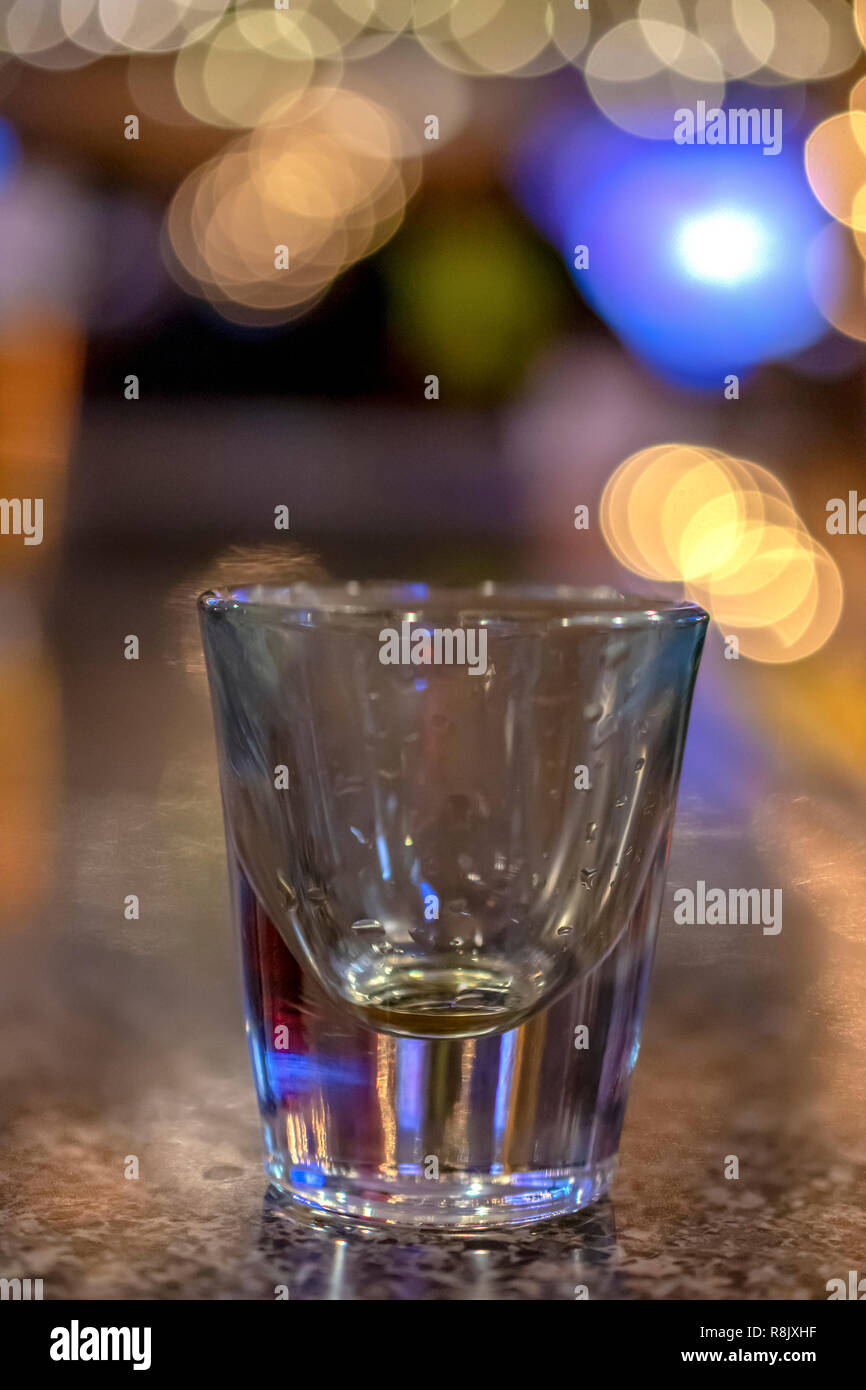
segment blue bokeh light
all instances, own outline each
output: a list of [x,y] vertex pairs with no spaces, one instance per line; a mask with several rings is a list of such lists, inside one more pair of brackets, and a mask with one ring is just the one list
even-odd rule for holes
[[[717,389],[729,373],[745,376],[759,363],[795,355],[825,335],[829,328],[812,296],[807,269],[810,246],[828,220],[811,193],[803,166],[803,131],[790,122],[780,154],[767,156],[760,145],[702,146],[643,140],[620,131],[579,99],[549,115],[531,135],[519,153],[513,174],[517,195],[531,217],[563,255],[582,296],[628,347],[668,380],[699,389]],[[589,263],[579,269],[577,247],[587,247]],[[731,98],[738,105],[761,105],[754,92],[750,100]]]
[[757,218],[737,208],[720,207],[707,210],[685,220],[680,227],[677,243],[677,252],[685,272],[694,280],[735,288],[767,272],[769,241],[764,224]]

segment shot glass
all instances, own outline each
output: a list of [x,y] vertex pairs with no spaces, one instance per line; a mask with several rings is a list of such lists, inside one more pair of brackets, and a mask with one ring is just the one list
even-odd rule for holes
[[573,1211],[606,1191],[614,1169],[630,1078],[636,1060],[692,692],[708,619],[693,603],[631,597],[609,590],[486,585],[470,590],[378,583],[250,588],[202,594],[200,613],[216,729],[232,891],[241,944],[248,1037],[263,1126],[266,1171],[279,1194],[316,1211],[372,1223],[475,1229],[516,1224]]

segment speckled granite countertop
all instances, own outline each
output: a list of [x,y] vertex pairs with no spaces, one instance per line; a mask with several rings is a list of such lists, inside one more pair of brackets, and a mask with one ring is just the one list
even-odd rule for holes
[[[573,1299],[579,1284],[595,1299],[824,1299],[827,1279],[865,1268],[866,933],[860,912],[866,889],[863,800],[857,785],[804,770],[792,777],[780,736],[737,713],[748,705],[717,658],[707,657],[693,718],[655,977],[613,1196],[574,1218],[512,1234],[447,1237],[328,1231],[285,1215],[269,1203],[260,1161],[257,1116],[242,1031],[209,714],[200,680],[186,672],[163,628],[161,605],[138,605],[133,630],[121,595],[105,590],[80,610],[56,651],[57,666],[22,675],[60,698],[31,703],[22,733],[24,780],[6,784],[14,872],[0,939],[2,1138],[0,1142],[0,1275],[44,1278],[45,1298],[267,1298],[284,1283],[293,1299]],[[778,884],[785,889],[784,930],[774,938],[750,927],[676,927],[672,920],[672,890],[699,877],[724,885]],[[120,662],[116,633],[138,630],[147,660]],[[123,898],[140,894],[141,920],[124,920]],[[725,1158],[739,1157],[739,1181],[724,1179]],[[131,1155],[140,1163],[137,1181],[123,1177]]]

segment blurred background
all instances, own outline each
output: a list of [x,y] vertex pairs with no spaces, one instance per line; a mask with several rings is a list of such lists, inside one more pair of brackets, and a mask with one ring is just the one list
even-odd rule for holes
[[[695,1113],[718,1106],[744,1056],[722,1038],[759,1015],[748,1132],[779,1128],[754,1108],[808,1090],[798,1126],[832,1128],[837,1167],[866,1162],[855,1099],[862,1098],[866,550],[858,529],[866,425],[866,0],[0,0],[0,815],[4,919],[15,968],[6,984],[10,1104],[42,1188],[50,1135],[68,1134],[73,1093],[84,1164],[106,1136],[84,1132],[113,1106],[126,1117],[131,1094],[153,1096],[138,1074],[144,1050],[165,1076],[181,1039],[217,1073],[243,1065],[241,1037],[219,1042],[195,1004],[195,970],[209,968],[208,1019],[235,986],[215,914],[225,914],[213,750],[192,617],[193,594],[232,576],[489,578],[687,590],[714,616],[684,771],[678,850],[698,877],[784,887],[791,903],[782,944],[706,941],[692,995],[671,983],[691,956],[682,930],[659,967],[666,1012],[657,1037],[680,1045],[714,1008],[716,1102],[695,1091]],[[126,893],[142,893],[141,920],[123,921]],[[688,1089],[677,1067],[666,1075],[664,1095]],[[124,658],[125,638],[136,635],[138,660]]]

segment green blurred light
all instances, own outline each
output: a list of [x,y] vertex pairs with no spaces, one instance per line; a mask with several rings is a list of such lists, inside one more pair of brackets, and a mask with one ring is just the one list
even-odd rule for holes
[[484,206],[462,206],[458,209],[428,214],[410,224],[386,254],[382,263],[390,297],[390,328],[400,348],[423,375],[438,375],[442,400],[487,400],[505,397],[519,385],[535,358],[559,333],[567,300],[559,270],[530,233],[506,211]]

